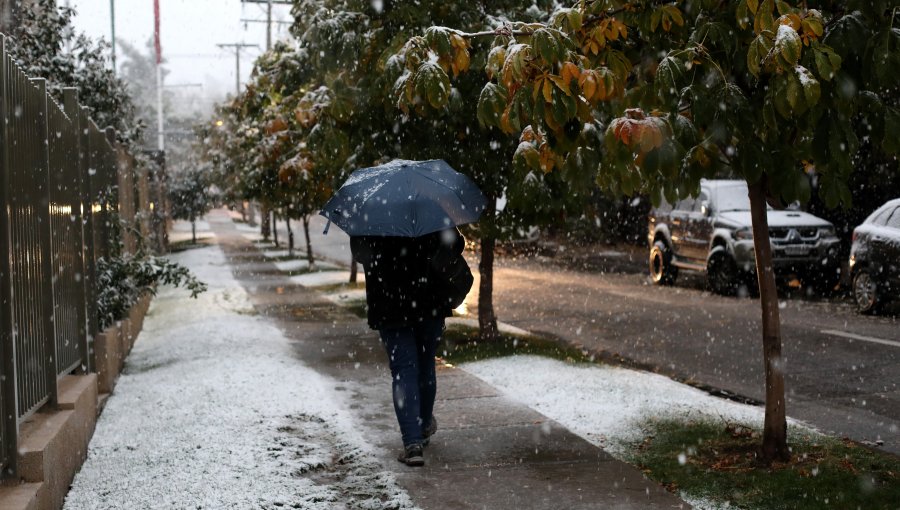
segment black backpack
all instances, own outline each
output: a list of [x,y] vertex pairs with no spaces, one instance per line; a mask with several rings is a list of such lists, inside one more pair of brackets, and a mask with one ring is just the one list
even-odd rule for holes
[[441,278],[447,301],[451,309],[460,306],[463,302],[471,289],[474,282],[474,277],[465,259],[462,255],[456,255],[451,261],[441,272]]

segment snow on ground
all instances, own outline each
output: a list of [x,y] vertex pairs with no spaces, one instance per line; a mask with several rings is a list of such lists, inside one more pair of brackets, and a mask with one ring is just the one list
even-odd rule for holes
[[764,409],[718,398],[660,375],[617,367],[600,365],[574,364],[537,356],[514,356],[462,364],[462,368],[493,385],[509,396],[553,419],[588,441],[605,449],[618,458],[624,458],[628,443],[643,439],[646,431],[641,428],[649,418],[709,419],[753,425],[762,425]]
[[338,305],[349,306],[355,305],[361,303],[365,303],[366,299],[366,289],[354,289],[333,293],[325,294],[324,297]]
[[[289,259],[291,260],[275,261],[274,264],[281,272],[294,272],[307,270],[309,266],[308,260],[304,259]],[[315,266],[319,269],[339,269],[336,265],[323,260],[315,260]]]
[[382,470],[360,435],[341,395],[333,389],[337,384],[296,360],[287,340],[272,323],[255,315],[245,292],[233,278],[221,250],[215,246],[182,253],[172,258],[190,267],[211,289],[194,301],[183,291],[165,288],[158,295],[114,393],[99,420],[86,462],[74,482],[65,509],[261,508],[350,509],[412,508],[408,495],[396,486],[393,475]]
[[237,231],[247,233],[251,233],[260,234],[261,230],[259,226],[255,226],[244,223],[235,222],[234,224]]
[[[192,240],[192,234],[191,223],[187,221],[174,221],[168,236],[170,243],[175,243],[184,242]],[[210,229],[210,224],[206,221],[196,221],[196,236],[198,241],[205,239],[215,238],[215,234]]]
[[283,258],[289,257],[290,255],[289,251],[285,249],[280,249],[276,250],[267,250],[262,253],[264,257],[272,259]]
[[[349,281],[350,271],[339,270],[341,271],[326,271],[310,273],[291,277],[290,282],[301,285],[305,287],[322,287],[346,283]],[[358,275],[358,282],[364,282],[365,276],[361,271]]]

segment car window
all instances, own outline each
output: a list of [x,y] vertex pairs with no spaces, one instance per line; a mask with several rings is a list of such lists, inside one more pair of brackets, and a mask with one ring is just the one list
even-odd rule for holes
[[895,208],[893,214],[887,222],[887,226],[893,228],[900,229],[900,207]]
[[695,198],[690,197],[680,201],[676,203],[675,209],[678,211],[687,211],[689,212],[693,210],[695,203]]
[[734,211],[750,211],[750,205],[747,186],[735,185],[733,186],[720,186],[716,191],[716,210],[721,212]]
[[892,211],[890,208],[886,208],[886,209],[878,214],[872,219],[871,223],[874,225],[883,226],[887,224],[888,219],[890,216]]
[[701,212],[703,202],[708,204],[708,196],[706,192],[702,192],[698,197],[695,202],[692,210],[695,212]]

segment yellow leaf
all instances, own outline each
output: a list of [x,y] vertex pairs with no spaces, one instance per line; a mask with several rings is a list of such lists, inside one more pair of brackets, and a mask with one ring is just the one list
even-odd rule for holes
[[582,92],[584,96],[588,101],[592,100],[597,90],[597,84],[593,76],[589,74],[585,73],[579,81]]
[[552,103],[552,84],[550,80],[544,79],[542,88],[544,100],[548,103]]
[[564,93],[571,98],[572,95],[569,86],[569,82],[565,81],[560,77],[555,75],[550,75],[549,77],[552,82]]
[[565,82],[568,83],[573,79],[579,79],[581,75],[581,72],[577,65],[571,62],[565,62],[563,65],[561,74]]

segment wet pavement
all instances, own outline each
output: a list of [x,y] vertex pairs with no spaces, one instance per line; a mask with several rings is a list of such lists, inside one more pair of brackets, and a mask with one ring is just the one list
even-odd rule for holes
[[390,398],[390,377],[385,355],[375,332],[369,330],[364,320],[324,299],[319,293],[293,284],[244,237],[237,232],[228,217],[214,211],[209,221],[238,281],[247,289],[258,313],[271,318],[294,343],[296,355],[305,364],[340,381],[337,390],[349,392],[352,409],[362,426],[361,435],[373,446],[385,469],[395,472],[398,481],[418,506],[427,509],[510,508],[599,508],[622,509],[690,508],[686,504],[651,480],[645,479],[638,469],[617,460],[541,414],[504,397],[490,385],[460,369],[441,366],[438,375],[438,399],[435,412],[440,428],[426,451],[426,467],[408,468],[395,460],[401,444]]
[[[658,372],[676,379],[744,402],[759,403],[764,400],[764,374],[759,305],[757,299],[716,296],[704,290],[702,275],[684,273],[675,287],[653,287],[643,272],[576,271],[539,257],[497,258],[494,303],[499,319],[514,326],[553,336],[609,360]],[[781,312],[789,416],[806,422],[830,434],[851,438],[900,455],[900,316],[894,314],[872,317],[858,315],[850,304],[838,300],[783,298]],[[349,259],[346,236],[335,228],[326,236],[320,235],[325,222],[315,218],[311,226],[313,248],[338,263]],[[633,259],[632,253],[603,253],[603,259]],[[467,302],[477,303],[478,282]]]

